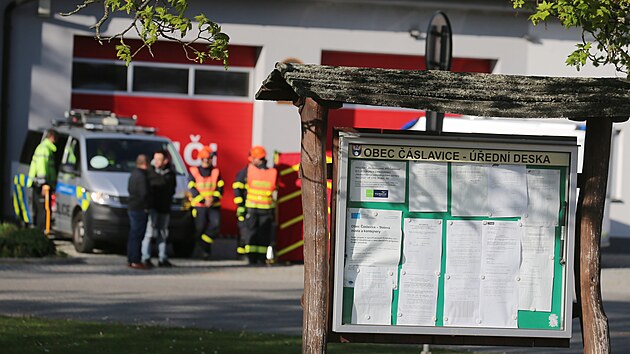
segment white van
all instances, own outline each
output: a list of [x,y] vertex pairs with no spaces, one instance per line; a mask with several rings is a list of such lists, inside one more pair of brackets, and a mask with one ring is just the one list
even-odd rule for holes
[[[170,153],[172,167],[176,174],[177,185],[171,209],[169,241],[177,255],[189,256],[194,248],[194,224],[185,194],[187,190],[188,174],[184,164],[169,138],[154,135],[156,129],[136,126],[134,118],[120,118],[107,112],[94,112],[78,111],[69,113],[66,119],[53,122],[53,127],[59,134],[56,145],[58,149],[55,157],[58,175],[53,201],[51,230],[55,235],[71,236],[76,250],[80,252],[89,253],[96,247],[107,244],[120,246],[126,244],[129,227],[127,212],[128,193],[127,186],[130,173],[135,167],[135,159],[140,154],[146,154],[150,159],[155,151],[166,150]],[[45,131],[29,131],[14,178],[13,199],[16,216],[23,223],[32,224],[33,206],[31,192],[28,186],[28,170],[33,153],[45,133]]]

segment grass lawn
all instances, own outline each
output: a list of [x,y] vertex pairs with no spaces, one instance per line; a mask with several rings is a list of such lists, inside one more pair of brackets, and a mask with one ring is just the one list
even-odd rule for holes
[[[181,328],[171,328],[155,326],[113,324],[103,323],[93,323],[65,320],[56,320],[25,317],[10,317],[0,316],[0,352],[10,354],[16,353],[23,354],[33,353],[64,354],[99,354],[150,353],[154,354],[169,353],[182,353],[231,354],[236,353],[259,354],[285,354],[301,352],[301,337],[284,335]],[[328,345],[328,354],[374,353],[419,354],[422,348],[416,345],[390,345],[334,343]],[[431,353],[445,353],[446,351],[435,350],[432,346]]]

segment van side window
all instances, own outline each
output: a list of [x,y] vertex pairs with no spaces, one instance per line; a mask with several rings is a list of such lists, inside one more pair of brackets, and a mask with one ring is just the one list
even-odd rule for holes
[[66,147],[66,151],[64,153],[63,163],[66,164],[72,165],[75,170],[79,170],[80,168],[81,155],[80,154],[79,141],[71,137]]

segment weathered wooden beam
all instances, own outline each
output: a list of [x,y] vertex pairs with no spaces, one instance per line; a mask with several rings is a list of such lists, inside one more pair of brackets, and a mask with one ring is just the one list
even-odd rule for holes
[[291,100],[297,97],[310,97],[318,102],[329,101],[380,106],[400,107],[490,117],[533,118],[567,118],[602,117],[614,118],[614,121],[626,121],[630,115],[630,81],[614,78],[588,78],[542,77],[473,73],[456,73],[445,71],[429,71],[339,67],[315,65],[278,63],[256,95],[257,100]]
[[612,121],[608,119],[588,119],[586,132],[582,174],[584,183],[583,187],[580,191],[579,201],[580,217],[577,221],[580,226],[580,297],[582,312],[581,320],[584,348],[584,353],[610,353],[610,341],[608,321],[603,308],[600,281],[601,272],[600,261],[601,257],[600,248],[601,232],[607,185],[612,129]]
[[301,154],[302,203],[304,212],[304,287],[303,342],[302,353],[307,354],[321,354],[326,352],[327,336],[327,315],[328,275],[328,217],[326,175],[326,158],[325,154],[328,108],[310,98],[296,100],[300,112],[302,129]]

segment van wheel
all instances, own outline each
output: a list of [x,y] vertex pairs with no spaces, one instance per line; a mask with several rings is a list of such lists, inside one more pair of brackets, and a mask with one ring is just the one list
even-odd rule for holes
[[94,246],[94,241],[89,238],[86,234],[85,228],[85,224],[83,220],[83,214],[80,212],[74,216],[73,221],[73,243],[76,251],[82,253],[92,253]]

